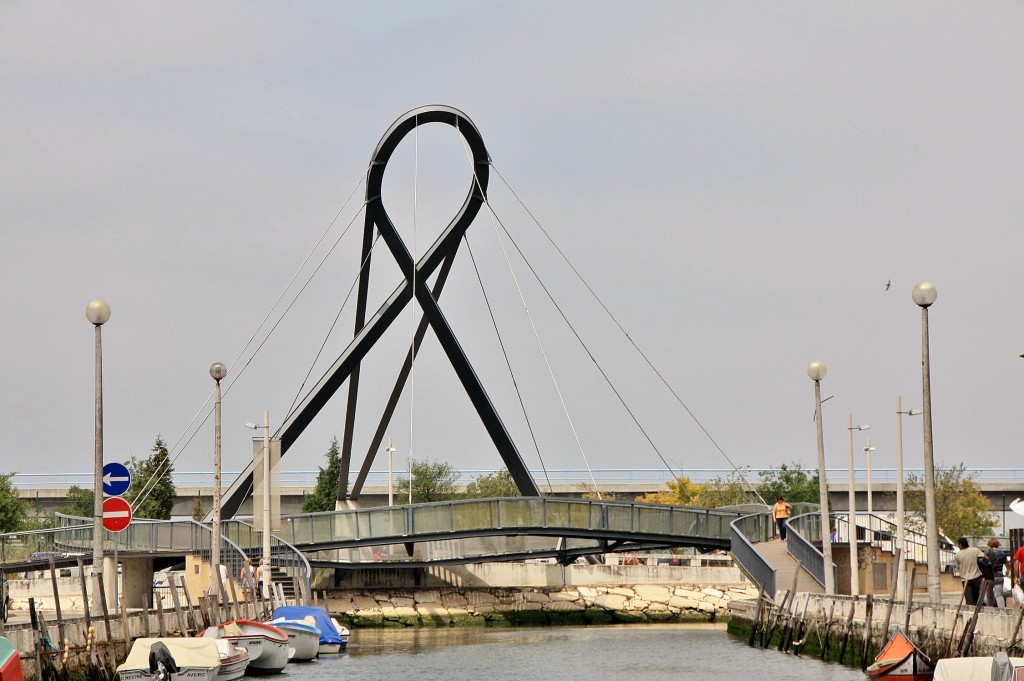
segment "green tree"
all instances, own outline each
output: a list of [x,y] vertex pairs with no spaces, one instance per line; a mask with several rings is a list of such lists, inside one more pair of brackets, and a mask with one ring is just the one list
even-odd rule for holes
[[335,511],[339,478],[341,473],[341,460],[338,441],[336,437],[331,440],[330,449],[326,452],[327,468],[319,467],[319,471],[315,489],[312,493],[305,496],[302,503],[302,512],[307,513],[329,511]]
[[798,461],[789,465],[783,464],[777,469],[761,471],[761,483],[758,487],[758,492],[768,504],[773,504],[778,497],[782,496],[791,503],[797,502],[814,503],[820,503],[819,479],[817,471],[804,469]]
[[[939,466],[935,468],[935,496],[937,524],[941,532],[955,542],[960,536],[988,536],[998,524],[991,502],[981,493],[980,486],[974,482],[975,473],[967,473],[963,463],[956,466],[948,467]],[[911,473],[907,478],[905,489],[905,501],[908,525],[920,531],[924,531],[925,506],[925,491],[924,478]]]
[[[412,503],[422,503],[451,500],[458,497],[456,482],[458,478],[458,473],[449,463],[445,462],[419,460],[413,460],[411,465],[412,483]],[[396,484],[396,497],[400,499],[408,499],[410,478],[400,478]]]
[[497,472],[475,477],[473,481],[467,484],[465,496],[469,498],[496,498],[521,496],[520,492],[514,481],[510,472],[506,468]]
[[665,484],[667,489],[645,494],[636,498],[636,502],[640,503],[663,504],[696,506],[703,487],[700,483],[695,483],[685,476],[681,476]]
[[170,519],[176,494],[176,490],[172,480],[173,468],[167,447],[161,436],[158,435],[149,457],[141,460],[133,456],[126,464],[131,474],[132,480],[131,485],[124,497],[132,505],[134,517],[154,519]]
[[667,489],[645,494],[635,500],[640,503],[651,503],[696,506],[710,508],[746,503],[748,500],[744,482],[737,472],[733,472],[728,478],[717,477],[707,483],[695,483],[684,475],[666,483]]
[[749,486],[738,471],[733,470],[727,478],[718,476],[703,485],[703,489],[699,501],[699,505],[708,508],[714,508],[749,503],[750,497],[748,490]]
[[21,500],[17,489],[13,483],[13,478],[16,473],[0,474],[0,532],[4,533],[17,531],[21,530],[28,516],[28,506],[26,502]]
[[94,494],[93,490],[80,487],[76,485],[72,485],[69,489],[67,495],[67,504],[60,509],[63,514],[79,517],[90,518],[94,517]]

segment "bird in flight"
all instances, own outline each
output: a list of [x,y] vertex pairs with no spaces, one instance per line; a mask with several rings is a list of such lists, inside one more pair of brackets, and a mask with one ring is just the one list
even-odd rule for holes
[[888,279],[885,285],[885,289],[887,292],[890,288],[891,284],[891,278],[889,281]]

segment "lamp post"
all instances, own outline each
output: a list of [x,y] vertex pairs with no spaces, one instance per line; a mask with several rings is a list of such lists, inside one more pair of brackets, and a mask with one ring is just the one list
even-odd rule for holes
[[[902,415],[912,416],[919,415],[923,412],[918,409],[902,410],[901,396],[897,396],[897,456],[896,460],[897,474],[896,501],[896,512],[897,546],[905,552],[906,546],[905,527],[905,508],[904,485],[903,456]],[[897,589],[901,599],[905,599],[905,593],[912,593],[913,585],[907,585],[905,553],[898,566],[897,579]]]
[[[211,365],[209,372],[215,383],[214,457],[213,522],[211,559],[212,565],[211,570],[220,571],[221,557],[220,553],[221,543],[221,446],[222,439],[221,380],[227,376],[227,368],[223,363],[217,362]],[[219,597],[219,581],[211,572],[211,593]]]
[[[103,398],[102,385],[102,339],[101,326],[109,320],[111,312],[109,305],[103,300],[93,300],[87,305],[86,312],[87,320],[94,325],[95,351],[95,409],[94,432],[94,518],[93,541],[93,573],[97,582],[102,578],[104,549],[103,544]],[[98,612],[102,606],[99,588],[94,588],[94,602]]]
[[387,449],[386,450],[388,454],[388,505],[389,507],[394,505],[393,483],[393,456],[396,450],[393,446],[391,438],[389,436]]
[[848,458],[849,476],[848,493],[849,515],[849,553],[851,584],[851,595],[859,595],[859,571],[857,549],[857,531],[856,508],[854,478],[853,430],[861,431],[870,429],[870,425],[864,424],[853,427],[853,415],[849,412],[848,419]]
[[[271,547],[270,508],[270,429],[269,410],[265,410],[264,415],[263,459],[262,526],[262,546],[263,554],[261,576],[264,588],[272,594]],[[247,423],[246,427],[257,429],[261,427],[253,423]]]
[[813,361],[808,365],[807,374],[814,381],[815,389],[815,415],[817,435],[820,511],[822,539],[822,552],[824,560],[824,585],[825,593],[829,595],[835,595],[832,554],[828,506],[828,498],[822,420],[820,383],[827,374],[827,367],[823,361]]
[[935,286],[928,282],[921,282],[912,289],[912,300],[922,309],[922,393],[924,456],[925,496],[927,551],[927,576],[929,597],[931,604],[936,606],[941,603],[941,595],[938,532],[936,512],[934,459],[932,433],[928,315],[928,308],[936,301],[937,293]]
[[863,449],[866,454],[867,478],[867,511],[869,515],[873,515],[872,492],[872,480],[871,457],[872,452],[876,451],[876,448],[871,445],[870,438],[869,436]]

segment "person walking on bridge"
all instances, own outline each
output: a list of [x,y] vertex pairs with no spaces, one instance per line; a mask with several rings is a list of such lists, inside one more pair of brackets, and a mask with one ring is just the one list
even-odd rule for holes
[[780,495],[773,507],[772,515],[778,527],[779,536],[782,541],[786,541],[788,519],[792,510],[792,506]]

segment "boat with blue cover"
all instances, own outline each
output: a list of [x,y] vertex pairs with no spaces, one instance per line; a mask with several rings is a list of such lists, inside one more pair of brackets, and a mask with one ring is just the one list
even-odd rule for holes
[[312,619],[311,623],[319,629],[320,633],[318,654],[335,654],[345,650],[347,646],[349,635],[348,629],[337,622],[322,606],[283,606],[275,609],[273,615],[275,619],[299,620],[299,621]]

